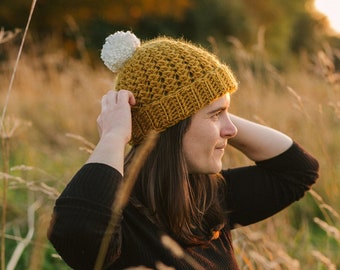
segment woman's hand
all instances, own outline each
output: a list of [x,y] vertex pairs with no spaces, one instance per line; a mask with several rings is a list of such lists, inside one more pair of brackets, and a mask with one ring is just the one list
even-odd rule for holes
[[131,106],[135,104],[135,99],[133,95],[130,91],[125,90],[115,91],[112,90],[102,97],[101,104],[101,112],[97,120],[100,136],[101,138],[107,136],[114,136],[117,138],[121,137],[126,144],[131,139]]
[[268,159],[276,156],[284,152],[291,146],[293,142],[291,138],[279,131],[250,121],[231,114],[229,114],[231,120],[237,128],[238,132],[236,136],[232,138],[228,141],[231,145],[245,154],[249,159],[256,161],[260,161]]
[[97,120],[100,135],[100,139],[93,152],[87,162],[88,163],[103,163],[115,168],[123,175],[124,159],[124,153],[126,144],[128,143],[131,137],[132,126],[131,119],[131,108],[136,102],[132,93],[126,90],[114,91],[110,90],[107,94],[103,96],[101,103],[102,107],[101,112]]

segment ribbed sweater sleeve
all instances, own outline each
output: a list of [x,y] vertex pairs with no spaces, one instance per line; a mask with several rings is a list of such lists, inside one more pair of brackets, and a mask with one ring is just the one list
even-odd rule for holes
[[[118,171],[104,164],[99,164],[93,163],[84,165],[76,174],[64,190],[56,202],[48,234],[49,239],[55,248],[65,261],[69,265],[74,269],[92,269],[97,257],[98,252],[103,234],[106,229],[111,213],[111,206],[118,186],[121,181],[122,177]],[[118,227],[110,245],[108,252],[108,258],[113,260],[120,255],[120,247],[121,241],[120,232],[120,228]]]
[[231,211],[230,218],[231,225],[248,225],[259,221],[271,216],[280,211],[292,203],[302,198],[307,190],[313,185],[318,177],[318,173],[319,165],[316,159],[308,153],[295,142],[292,146],[283,153],[273,158],[259,162],[254,166],[225,170],[224,175],[227,181],[227,208]]

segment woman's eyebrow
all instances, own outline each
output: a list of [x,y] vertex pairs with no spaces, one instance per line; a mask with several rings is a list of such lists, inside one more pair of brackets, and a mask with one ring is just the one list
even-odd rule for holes
[[226,106],[223,106],[216,108],[209,111],[206,113],[210,115],[211,114],[218,113],[216,112],[227,110],[227,107]]

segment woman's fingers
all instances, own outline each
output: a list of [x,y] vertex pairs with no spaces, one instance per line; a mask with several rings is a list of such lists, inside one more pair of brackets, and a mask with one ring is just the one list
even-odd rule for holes
[[122,90],[118,91],[110,90],[102,98],[101,103],[102,107],[101,112],[97,120],[98,125],[99,129],[99,133],[101,137],[105,135],[115,134],[117,136],[121,136],[128,141],[131,136],[131,107],[136,103],[135,99],[133,95],[130,91],[126,90]]
[[121,90],[117,92],[117,103],[121,103],[121,102],[125,103],[126,102],[130,105],[135,105],[135,102],[136,104],[135,98],[131,91],[125,90]]
[[112,108],[117,104],[124,104],[122,105],[128,104],[132,106],[133,105],[136,103],[134,95],[130,91],[126,90],[118,90],[120,91],[109,90],[107,94],[102,97],[102,102],[101,100],[102,107],[102,111],[108,109]]
[[117,91],[111,90],[110,90],[102,98],[102,111],[104,111],[114,107],[117,102]]

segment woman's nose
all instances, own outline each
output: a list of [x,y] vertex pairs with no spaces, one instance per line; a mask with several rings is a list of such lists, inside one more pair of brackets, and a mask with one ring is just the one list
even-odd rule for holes
[[238,131],[236,126],[233,123],[228,115],[223,124],[223,126],[221,130],[221,137],[223,137],[228,138],[228,139],[233,137],[236,136]]

